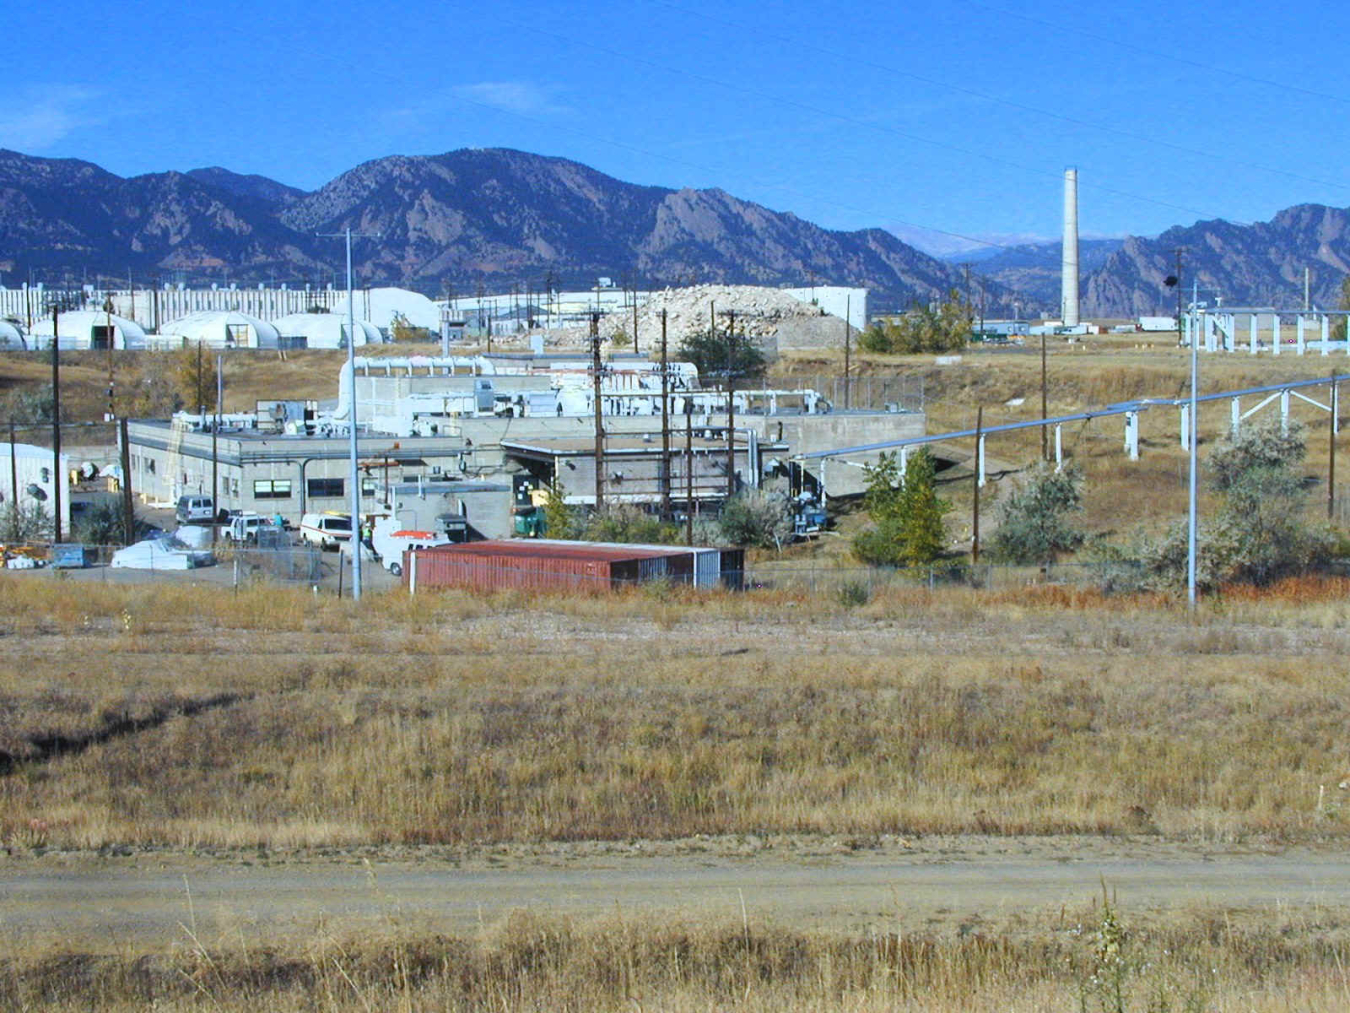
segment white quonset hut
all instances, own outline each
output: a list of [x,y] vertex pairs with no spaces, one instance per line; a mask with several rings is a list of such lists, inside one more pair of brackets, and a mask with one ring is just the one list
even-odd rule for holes
[[275,349],[279,344],[279,333],[275,325],[237,311],[198,311],[160,326],[160,334],[164,339],[192,344],[202,344],[212,348],[252,348]]
[[[115,315],[109,316],[103,311],[74,311],[59,315],[58,348],[71,350],[88,349],[105,349],[109,347],[109,324],[111,328],[112,347],[119,350],[145,349],[147,345],[146,332],[133,321]],[[30,348],[50,349],[52,341],[52,322],[49,316],[39,322],[35,322],[29,341]]]
[[[399,288],[388,287],[358,290],[354,294],[355,312],[356,318],[367,320],[386,330],[392,330],[396,317],[406,320],[409,325],[430,330],[435,335],[439,335],[441,314],[438,305],[422,293]],[[331,310],[332,315],[347,317],[347,301],[345,293],[341,293]]]
[[0,320],[0,347],[9,350],[21,350],[28,347],[18,326],[6,320]]
[[[345,314],[329,313],[325,314],[293,314],[274,321],[273,325],[282,339],[303,339],[307,348],[334,349],[347,347],[348,321]],[[358,318],[355,323],[356,346],[383,343],[384,339],[380,329],[369,321]]]
[[10,443],[0,440],[0,516],[7,516],[15,501],[23,515],[38,507],[50,518],[54,505],[55,493],[59,483],[61,495],[62,532],[68,532],[70,518],[69,457],[63,453],[59,469],[54,469],[52,449],[26,444],[14,444],[14,471],[10,468]]

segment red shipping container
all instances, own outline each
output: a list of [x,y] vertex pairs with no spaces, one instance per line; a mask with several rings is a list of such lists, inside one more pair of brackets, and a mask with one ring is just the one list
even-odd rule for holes
[[585,543],[533,542],[526,540],[499,540],[440,546],[405,551],[403,577],[414,594],[418,588],[467,587],[484,590],[518,588],[553,590],[612,590],[639,582],[666,578],[687,583],[692,577],[693,555],[686,549],[629,548]]

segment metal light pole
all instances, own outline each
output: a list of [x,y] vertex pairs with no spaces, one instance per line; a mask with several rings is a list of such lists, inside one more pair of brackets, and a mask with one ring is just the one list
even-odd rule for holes
[[[361,542],[360,487],[358,457],[357,412],[354,359],[355,334],[354,319],[354,299],[352,265],[352,231],[349,226],[341,234],[319,234],[325,238],[345,238],[348,305],[347,367],[350,375],[350,393],[349,446],[351,495],[350,493],[352,561],[352,597],[354,601],[360,601],[362,588],[361,571]],[[378,238],[378,234],[356,234],[357,238]]]
[[1189,502],[1188,525],[1188,605],[1193,610],[1196,604],[1197,565],[1198,466],[1197,461],[1198,429],[1197,407],[1198,379],[1198,337],[1202,330],[1203,312],[1198,305],[1198,280],[1193,280],[1192,311],[1195,315],[1192,320],[1190,345],[1191,361],[1189,423]]

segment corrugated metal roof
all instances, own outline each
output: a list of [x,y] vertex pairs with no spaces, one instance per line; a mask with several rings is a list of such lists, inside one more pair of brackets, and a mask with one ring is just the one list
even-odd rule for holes
[[550,558],[603,561],[608,562],[685,555],[690,551],[682,547],[655,547],[550,541],[545,542],[525,539],[513,540],[496,540],[451,544],[420,549],[419,552],[452,555],[465,555],[489,557]]

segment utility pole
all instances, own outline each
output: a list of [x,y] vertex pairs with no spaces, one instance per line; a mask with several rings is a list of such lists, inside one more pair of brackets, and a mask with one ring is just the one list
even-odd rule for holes
[[1338,424],[1338,376],[1333,369],[1329,402],[1330,410],[1329,444],[1327,517],[1330,522],[1333,516],[1335,500],[1335,461],[1336,439]]
[[1048,417],[1047,368],[1046,335],[1042,332],[1041,337],[1041,406],[1042,410],[1041,442],[1042,461],[1049,461],[1048,438],[1047,427],[1045,423]]
[[59,543],[62,539],[62,509],[61,486],[62,472],[61,459],[59,349],[59,310],[53,303],[52,312],[53,330],[51,352],[53,395],[52,420],[53,434],[53,470],[54,509],[53,513],[54,533],[53,543]]
[[844,409],[849,411],[851,404],[850,350],[850,326],[851,296],[846,296],[846,307],[844,335]]
[[591,338],[594,423],[595,430],[594,441],[594,452],[595,470],[594,481],[595,507],[597,514],[603,511],[604,481],[605,476],[602,382],[602,368],[599,329],[598,330],[600,312],[593,310],[591,314]]
[[[1189,421],[1189,487],[1188,520],[1188,604],[1193,611],[1196,605],[1197,589],[1198,492],[1198,466],[1197,457],[1198,435],[1197,393],[1198,383],[1198,334],[1193,328],[1190,346],[1191,367]],[[1193,291],[1192,304],[1193,312],[1199,314],[1198,295],[1198,279],[1193,277]]]
[[686,394],[685,401],[686,445],[685,449],[686,465],[686,492],[687,496],[686,513],[686,546],[693,546],[693,521],[695,505],[694,492],[694,461],[692,445],[692,398]]
[[662,521],[667,521],[671,518],[670,443],[669,409],[670,403],[668,349],[667,342],[667,311],[663,307],[661,315],[661,362],[662,406],[661,410],[662,430],[661,515]]
[[14,527],[14,532],[17,536],[19,519],[18,512],[18,493],[15,436],[15,423],[11,417],[9,424],[10,467],[11,489],[10,504]]
[[729,327],[727,342],[727,486],[726,497],[728,502],[736,493],[735,475],[735,429],[734,425],[735,411],[734,401],[735,383],[734,353],[735,337],[735,309],[728,311]]
[[636,281],[636,276],[634,276],[632,295],[633,337],[633,350],[635,354],[639,352],[638,331],[638,309]]
[[[972,526],[972,564],[977,564],[979,560],[980,544],[980,487],[979,448],[983,439],[982,428],[982,405],[977,408],[977,419],[975,440],[976,450],[976,465],[973,471],[972,483],[973,495]],[[1044,425],[1041,431],[1044,435]]]
[[199,416],[204,416],[203,365],[203,342],[199,340],[197,349],[196,372],[195,378],[196,384],[196,399]]
[[114,344],[111,317],[112,303],[111,296],[106,296],[104,305],[105,313],[105,331],[107,343],[108,389],[108,418],[110,422],[116,417],[115,404],[115,395],[114,358],[113,348]]
[[[212,429],[212,506],[218,522],[220,512],[219,495],[218,460],[218,433],[221,422],[221,405],[223,394],[223,355],[218,354],[216,367],[217,391],[217,397],[214,423]],[[212,542],[215,543],[218,531],[218,523],[212,522]]]
[[123,537],[126,545],[134,544],[135,536],[134,500],[132,490],[127,418],[121,417],[118,421],[119,428],[122,474]]
[[361,540],[360,487],[358,458],[357,405],[354,358],[356,335],[354,321],[354,299],[351,242],[353,238],[378,238],[379,234],[353,234],[349,226],[343,233],[319,234],[321,238],[346,238],[346,252],[348,317],[347,365],[350,376],[349,461],[350,500],[351,506],[352,584],[352,597],[354,601],[360,602],[362,588],[361,573]]

